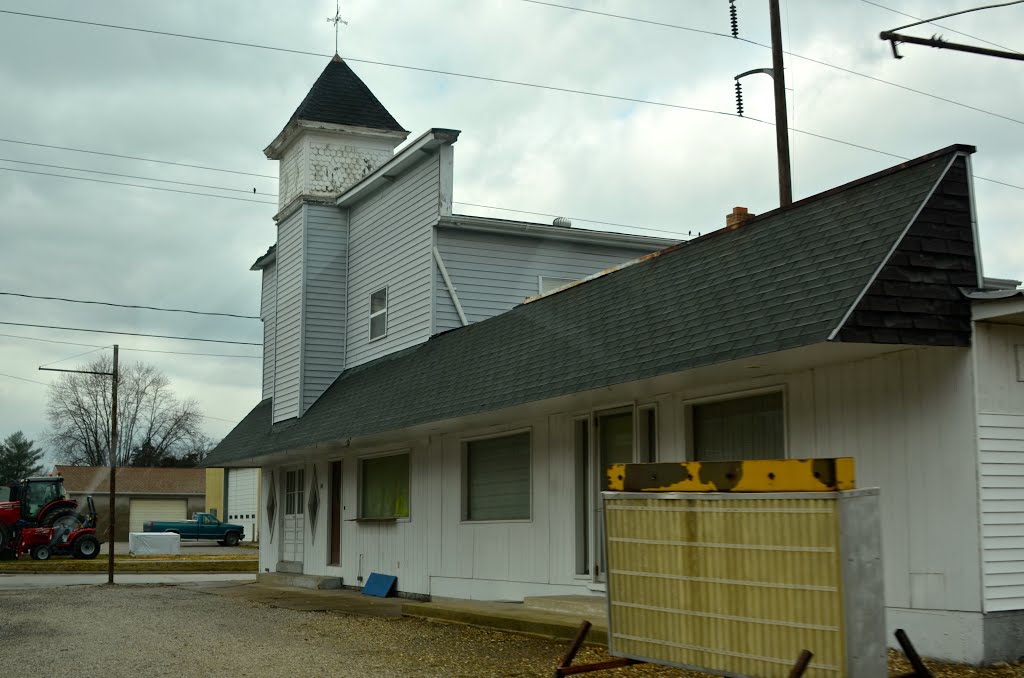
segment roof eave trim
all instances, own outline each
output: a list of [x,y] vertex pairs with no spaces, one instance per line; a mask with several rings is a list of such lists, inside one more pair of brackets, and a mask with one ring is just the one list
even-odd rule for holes
[[[833,342],[849,319],[877,278],[881,271],[888,262],[922,212],[949,171],[956,159],[962,156],[969,157],[969,152],[957,150],[952,156],[939,176],[919,205],[900,234],[894,241],[890,249],[882,259],[869,279],[839,322],[826,339]],[[930,154],[934,160],[937,154]]]
[[263,270],[276,261],[276,248],[275,250],[264,255],[257,259],[250,268],[251,271]]
[[682,239],[669,239],[614,232],[562,227],[529,222],[518,222],[463,215],[455,215],[448,217],[441,217],[437,226],[479,232],[511,235],[541,237],[546,239],[599,244],[620,245],[648,249],[652,246],[659,249],[679,243]]
[[403,174],[414,165],[419,164],[426,154],[433,154],[441,145],[454,144],[458,139],[461,131],[442,128],[432,128],[413,141],[384,164],[336,198],[335,204],[339,206],[347,206],[369,195]]
[[403,141],[409,136],[410,132],[348,125],[310,120],[299,118],[292,118],[285,126],[277,136],[263,151],[267,158],[273,160],[279,160],[286,149],[301,131],[307,130],[346,134],[371,138],[382,138],[393,139],[399,142]]

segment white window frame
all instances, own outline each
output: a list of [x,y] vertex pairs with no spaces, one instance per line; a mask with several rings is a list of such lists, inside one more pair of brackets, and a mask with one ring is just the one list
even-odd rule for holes
[[[460,523],[470,525],[521,523],[532,523],[534,519],[534,444],[535,438],[532,426],[493,433],[463,438],[459,439],[461,467],[460,471],[461,503]],[[516,436],[525,433],[529,435],[528,470],[529,518],[480,520],[472,520],[468,518],[469,489],[468,482],[468,444],[474,442],[485,440]]]
[[[567,285],[577,282],[580,278],[569,278],[558,276],[552,276],[538,275],[538,294],[542,295],[551,293]],[[563,281],[562,284],[546,292],[544,290],[544,282],[547,280],[554,280]]]
[[[371,292],[368,297],[368,342],[378,341],[387,337],[389,329],[390,292],[389,286],[386,285]],[[384,333],[374,338],[372,333],[373,319],[382,315],[384,316]],[[382,291],[385,293],[385,305],[383,310],[375,312],[372,311],[373,297]]]
[[[413,474],[413,458],[411,448],[397,449],[362,455],[356,458],[356,497],[357,501],[355,522],[379,523],[384,522],[410,522],[413,514],[412,496],[413,490],[412,478]],[[364,517],[363,512],[364,482],[363,461],[401,455],[407,455],[409,459],[408,484],[408,515],[403,517]]]
[[[685,398],[681,401],[683,417],[683,433],[685,461],[696,461],[695,457],[692,414],[693,406],[776,393],[780,393],[782,397],[783,439],[783,458],[791,458],[789,423],[789,408],[788,389],[784,383],[770,386],[733,391],[694,398]],[[803,457],[811,456],[806,453]]]

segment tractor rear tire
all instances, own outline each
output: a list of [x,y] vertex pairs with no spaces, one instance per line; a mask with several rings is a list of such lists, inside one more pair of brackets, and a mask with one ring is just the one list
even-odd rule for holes
[[75,559],[90,560],[96,558],[100,551],[100,542],[96,537],[90,534],[86,534],[77,538],[72,545],[72,554]]
[[72,508],[63,508],[54,511],[46,516],[44,520],[44,525],[52,528],[62,526],[66,526],[70,528],[68,533],[72,532],[84,526],[86,520],[84,516],[76,510]]
[[41,561],[45,561],[49,560],[52,553],[48,545],[40,545],[32,548],[30,551],[30,555],[33,560]]

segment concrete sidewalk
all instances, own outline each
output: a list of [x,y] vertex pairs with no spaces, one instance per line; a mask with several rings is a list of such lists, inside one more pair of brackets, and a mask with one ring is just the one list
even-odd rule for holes
[[561,613],[538,609],[519,603],[494,602],[457,599],[436,599],[430,602],[420,602],[397,598],[378,598],[347,589],[311,589],[269,585],[260,583],[244,584],[205,583],[184,586],[189,589],[226,597],[246,599],[284,609],[388,617],[406,616],[559,639],[573,639],[584,619],[594,624],[587,642],[607,644],[607,627],[606,620],[584,612]]

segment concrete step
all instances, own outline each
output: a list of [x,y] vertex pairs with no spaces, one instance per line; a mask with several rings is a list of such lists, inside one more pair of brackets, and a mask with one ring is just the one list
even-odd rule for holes
[[257,583],[269,586],[280,587],[292,587],[317,590],[342,589],[342,578],[277,572],[276,572],[274,573],[257,573]]
[[603,595],[564,595],[560,596],[529,596],[524,598],[523,604],[525,608],[554,613],[578,616],[594,623],[605,623],[607,616],[607,598]]

